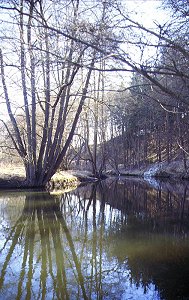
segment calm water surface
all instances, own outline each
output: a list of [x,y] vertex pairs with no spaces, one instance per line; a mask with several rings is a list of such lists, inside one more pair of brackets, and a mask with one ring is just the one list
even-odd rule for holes
[[189,188],[186,182],[180,183],[155,183],[156,186],[140,181],[108,179],[97,185],[89,185],[64,194],[41,192],[0,192],[0,299],[62,299],[135,299],[139,300],[150,299],[154,300],[167,299],[189,299]]

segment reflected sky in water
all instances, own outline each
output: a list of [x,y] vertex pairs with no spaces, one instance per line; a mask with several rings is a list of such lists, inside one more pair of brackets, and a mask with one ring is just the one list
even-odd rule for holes
[[138,299],[164,300],[183,299],[189,299],[189,220],[188,216],[189,208],[189,190],[186,183],[159,182],[156,189],[143,181],[109,179],[97,185],[88,185],[62,195],[48,192],[1,192],[0,199],[0,299]]

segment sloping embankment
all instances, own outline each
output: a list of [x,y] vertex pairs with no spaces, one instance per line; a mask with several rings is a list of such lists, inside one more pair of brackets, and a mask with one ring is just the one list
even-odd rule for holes
[[178,160],[169,163],[167,162],[159,162],[150,165],[146,167],[143,166],[139,168],[132,168],[124,169],[121,165],[117,172],[111,171],[110,172],[111,175],[115,175],[132,176],[138,176],[146,178],[154,177],[159,178],[172,178],[185,179],[189,179],[189,161],[187,161],[187,169],[185,169],[184,164],[182,160]]

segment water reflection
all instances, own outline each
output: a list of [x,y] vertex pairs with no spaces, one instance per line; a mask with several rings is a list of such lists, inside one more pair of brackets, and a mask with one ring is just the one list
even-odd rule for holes
[[143,182],[121,181],[116,182],[109,180],[99,184],[80,188],[72,192],[61,195],[53,195],[41,192],[11,195],[3,194],[0,199],[1,236],[0,241],[0,299],[7,299],[164,299],[189,299],[189,249],[188,238],[189,234],[188,209],[188,199],[189,195],[187,186],[175,190],[175,186],[163,185],[156,190],[150,187]]

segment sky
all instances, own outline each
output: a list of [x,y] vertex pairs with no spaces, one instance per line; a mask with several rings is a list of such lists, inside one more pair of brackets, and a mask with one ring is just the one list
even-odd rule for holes
[[168,12],[164,9],[161,7],[162,1],[160,0],[124,0],[126,7],[128,7],[129,11],[130,10],[136,11],[132,15],[137,17],[135,18],[139,21],[142,21],[145,26],[153,26],[155,20],[156,23],[157,21],[160,23],[165,22],[168,17]]

